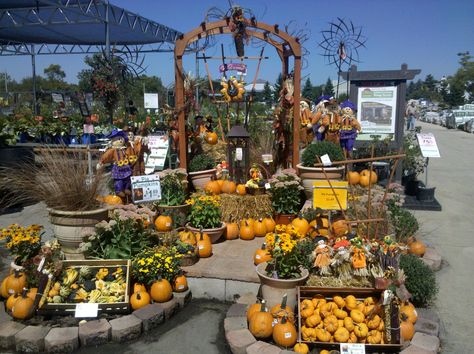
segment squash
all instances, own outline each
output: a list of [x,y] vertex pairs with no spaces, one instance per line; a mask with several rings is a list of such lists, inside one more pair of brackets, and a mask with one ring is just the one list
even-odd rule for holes
[[287,295],[285,294],[282,298],[282,299],[281,303],[276,305],[272,307],[271,312],[272,316],[280,321],[284,316],[289,322],[294,323],[295,320],[294,313],[291,308],[287,305]]
[[317,330],[316,328],[316,332],[318,340],[322,342],[329,342],[331,339],[331,333],[324,328],[318,328]]
[[7,311],[11,311],[16,301],[20,298],[20,294],[16,293],[15,294],[11,294],[8,298],[5,304]]
[[267,251],[265,243],[263,243],[261,247],[255,251],[254,258],[254,264],[257,265],[261,263],[267,262],[271,260],[272,258],[271,254]]
[[422,242],[418,240],[414,239],[413,241],[409,243],[409,253],[422,257],[425,253],[426,249],[426,245]]
[[359,323],[360,323],[364,322],[365,318],[365,317],[362,311],[355,309],[350,311],[350,316],[354,322]]
[[345,311],[341,309],[334,309],[333,313],[337,318],[342,320],[348,316],[348,313]]
[[414,324],[416,323],[417,319],[417,313],[414,307],[410,302],[409,305],[402,305],[400,308],[400,316],[405,315],[410,322]]
[[266,235],[267,231],[266,225],[263,223],[263,219],[261,217],[260,219],[254,222],[254,226],[253,226],[255,237],[263,237]]
[[134,293],[142,291],[143,292],[147,292],[146,286],[143,284],[139,283],[135,283],[133,286],[133,291]]
[[36,297],[38,290],[38,288],[30,288],[27,293],[27,296],[34,301]]
[[292,347],[296,344],[297,338],[297,334],[295,326],[289,321],[287,321],[286,317],[283,317],[280,323],[276,324],[273,329],[273,339],[276,344],[285,348]]
[[313,297],[312,302],[314,307],[316,308],[320,308],[322,305],[327,303],[327,300],[324,298],[317,297]]
[[207,132],[206,136],[205,134],[205,139],[208,144],[212,145],[216,145],[218,141],[218,137],[216,133],[214,132]]
[[350,232],[350,227],[348,223],[343,219],[339,219],[341,220],[334,221],[331,225],[331,229],[332,233],[335,237],[341,237],[345,235],[346,233]]
[[188,230],[183,230],[178,233],[179,237],[181,242],[188,244],[192,246],[196,246],[196,238],[193,232],[192,232]]
[[211,256],[212,254],[212,244],[210,240],[209,236],[201,231],[200,233],[199,231],[197,243],[198,254],[200,258],[207,258]]
[[337,342],[342,343],[346,343],[348,340],[350,336],[350,334],[348,330],[344,327],[339,327],[334,333],[334,338]]
[[227,223],[226,226],[225,236],[227,240],[231,240],[236,239],[239,237],[239,228],[237,223]]
[[8,290],[6,286],[7,278],[6,276],[1,283],[0,291],[0,295],[5,299],[9,297]]
[[334,296],[333,298],[333,302],[335,302],[337,306],[341,309],[345,306],[345,300],[340,296]]
[[363,305],[364,307],[363,311],[362,311],[366,317],[371,316],[372,314],[376,309],[375,305]]
[[354,322],[351,317],[347,317],[343,319],[344,325],[345,328],[350,332],[352,332],[353,331],[355,326],[354,327]]
[[310,226],[307,220],[303,218],[302,219],[301,213],[298,217],[298,218],[293,219],[293,220],[291,223],[298,231],[300,234],[305,235],[308,233]]
[[253,226],[255,222],[256,221],[252,218],[246,218],[248,219],[244,219],[240,221],[240,227],[245,226],[245,224],[247,224],[253,228]]
[[[207,182],[204,188],[204,190],[208,193],[215,195],[217,195],[221,193],[221,188],[218,181],[214,180],[210,180],[212,181]],[[225,182],[224,180],[223,184]]]
[[349,343],[357,343],[358,341],[358,339],[354,332],[350,332],[350,335],[348,340],[346,341]]
[[371,305],[375,305],[375,301],[373,297],[366,297],[368,298],[364,299],[364,301],[363,301],[365,306]]
[[308,341],[312,341],[317,338],[316,333],[316,329],[307,327],[304,325],[302,325],[301,328],[301,333],[303,340]]
[[108,195],[103,198],[103,202],[110,205],[122,205],[123,203],[122,199],[118,196],[114,195]]
[[179,275],[175,277],[173,284],[173,291],[178,292],[176,293],[184,292],[188,290],[188,285],[186,277],[184,274],[180,273]]
[[247,315],[247,321],[249,322],[253,314],[261,310],[261,304],[262,303],[258,302],[249,306],[249,307],[247,310],[246,317]]
[[356,323],[354,328],[354,332],[356,336],[360,339],[365,338],[368,334],[368,328],[366,324],[364,323]]
[[317,326],[322,320],[319,314],[315,314],[313,313],[312,315],[306,318],[305,323],[306,326],[309,327],[313,328]]
[[246,220],[243,225],[241,223],[240,232],[240,238],[244,240],[253,240],[255,237],[254,229],[253,228]]
[[24,289],[21,296],[15,301],[11,310],[12,312],[12,317],[16,319],[24,320],[29,318],[33,316],[34,312],[34,300],[27,296],[27,289]]
[[372,170],[371,172],[369,169],[365,169],[360,172],[360,174],[361,178],[366,176],[367,177],[369,178],[370,176],[370,183],[372,184],[377,183],[378,178],[376,172]]
[[276,224],[276,223],[272,217],[267,217],[263,219],[264,225],[265,223],[267,233],[273,232],[275,228]]
[[164,279],[159,279],[154,282],[153,283],[150,290],[150,295],[152,299],[156,302],[161,303],[169,301],[172,297],[173,294],[171,285],[168,280]]
[[381,319],[379,315],[376,315],[367,321],[367,325],[369,329],[373,330],[378,329],[378,328],[380,324]]
[[338,329],[339,325],[339,323],[337,317],[333,315],[328,315],[330,316],[325,317],[323,321],[324,327],[326,330],[332,334],[333,333]]
[[136,310],[141,308],[149,304],[150,304],[151,300],[150,295],[145,291],[140,290],[138,291],[133,293],[131,297],[130,298],[130,304],[133,310]]
[[314,305],[312,301],[313,300],[306,299],[302,301],[300,305],[301,307],[300,314],[303,319],[312,316],[314,312]]
[[236,192],[237,194],[242,196],[247,194],[246,190],[246,186],[243,184],[238,184],[236,187]]
[[227,180],[225,180],[222,186],[222,193],[232,194],[235,193],[236,189],[236,185],[235,182]]
[[379,331],[375,330],[370,330],[367,336],[367,343],[372,344],[380,344],[380,343],[382,339],[382,335]]
[[347,181],[348,181],[350,185],[356,185],[359,183],[360,179],[360,175],[358,172],[354,171],[349,171],[347,174]]
[[249,323],[249,330],[256,338],[261,339],[269,338],[273,332],[273,318],[271,314],[267,310],[265,305],[265,301],[262,301],[260,311],[255,312],[251,317]]
[[21,293],[24,287],[25,289],[26,285],[26,277],[25,273],[16,270],[6,278],[6,282],[5,286],[9,294],[14,294]]
[[161,232],[166,232],[171,230],[172,228],[172,224],[173,222],[171,217],[166,215],[161,215],[157,217],[154,224],[155,224],[156,229]]
[[309,352],[309,348],[307,344],[303,343],[298,343],[293,347],[293,351],[300,354],[308,354]]
[[409,321],[406,315],[402,314],[402,317],[400,323],[400,334],[404,341],[410,341],[413,337],[415,332],[415,328],[413,322]]

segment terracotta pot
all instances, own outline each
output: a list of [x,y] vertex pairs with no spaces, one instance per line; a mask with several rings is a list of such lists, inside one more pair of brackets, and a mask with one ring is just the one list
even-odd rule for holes
[[[305,190],[305,194],[307,199],[311,200],[313,196],[313,182],[321,180],[326,180],[326,176],[323,172],[322,168],[310,167],[306,167],[301,164],[297,164],[298,174],[302,181],[302,184]],[[343,165],[338,167],[325,167],[324,170],[328,178],[332,180],[342,180],[345,168]]]
[[196,190],[202,190],[204,189],[206,184],[210,181],[212,177],[214,177],[216,173],[216,169],[210,169],[212,170],[207,170],[195,172],[188,172],[188,176],[189,176],[193,185]]
[[190,208],[190,205],[184,204],[185,205],[171,206],[161,205],[157,205],[156,208],[158,212],[160,215],[166,212],[166,215],[169,215],[176,224],[178,226],[179,226],[183,227],[186,223],[187,216],[189,212]]
[[64,211],[53,209],[48,209],[50,219],[55,237],[57,238],[67,259],[84,259],[82,252],[78,249],[83,240],[84,235],[83,231],[88,228],[93,229],[96,224],[103,220],[108,220],[108,209],[101,208],[89,211]]
[[302,269],[301,273],[301,277],[292,279],[277,279],[268,276],[265,270],[267,263],[265,262],[256,266],[256,271],[261,283],[262,295],[266,301],[269,308],[281,303],[282,297],[287,293],[287,304],[294,312],[297,302],[297,287],[305,285],[306,281],[309,276],[309,271],[306,269]]
[[[211,243],[217,243],[217,242],[221,237],[226,229],[226,224],[222,222],[222,226],[218,228],[208,229],[202,229],[202,232],[208,234],[211,240]],[[186,224],[186,228],[195,233],[199,233],[201,229],[192,227],[188,224]]]
[[275,214],[274,217],[276,224],[280,224],[285,225],[291,224],[291,222],[298,216],[295,214]]

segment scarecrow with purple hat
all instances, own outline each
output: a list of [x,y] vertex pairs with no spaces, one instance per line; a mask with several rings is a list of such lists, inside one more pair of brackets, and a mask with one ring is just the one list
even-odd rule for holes
[[317,111],[312,120],[313,131],[318,141],[327,140],[335,143],[339,143],[339,138],[340,118],[338,112],[338,106],[334,97],[327,95],[321,95],[316,102],[317,106],[316,107]]
[[325,137],[325,126],[321,123],[323,123],[323,117],[327,115],[328,111],[327,106],[331,99],[331,96],[327,95],[322,95],[315,101],[316,109],[316,113],[312,117],[311,126],[312,124],[313,134],[317,141],[322,141]]
[[354,113],[356,109],[355,105],[351,101],[347,100],[340,104],[341,110],[341,117],[342,115],[340,134],[340,144],[343,150],[346,157],[351,157],[352,152],[357,135],[361,130],[361,125],[357,120]]
[[114,181],[114,185],[115,193],[123,199],[127,196],[131,196],[131,186],[132,164],[136,161],[133,161],[133,156],[129,156],[131,152],[127,148],[128,136],[123,130],[113,129],[111,133],[106,137],[111,139],[111,148],[110,148],[104,152],[99,161],[98,167],[100,168],[103,164],[109,163],[113,163],[111,174]]

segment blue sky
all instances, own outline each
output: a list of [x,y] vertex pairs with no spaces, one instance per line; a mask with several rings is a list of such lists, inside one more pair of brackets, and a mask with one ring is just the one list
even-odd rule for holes
[[[326,82],[327,78],[336,79],[336,67],[326,65],[318,44],[322,38],[320,31],[329,28],[329,21],[334,21],[339,17],[350,20],[357,26],[362,26],[363,34],[367,37],[366,48],[361,48],[358,70],[383,70],[398,69],[402,63],[407,63],[409,68],[422,69],[421,75],[415,79],[422,78],[431,73],[438,79],[445,75],[453,75],[458,67],[458,52],[469,51],[474,55],[474,0],[369,0],[349,1],[295,0],[291,1],[271,0],[242,0],[238,2],[242,7],[252,9],[258,20],[272,24],[278,23],[282,29],[289,22],[292,29],[306,29],[310,35],[304,45],[310,53],[306,58],[307,65],[303,71],[303,77],[309,77],[314,85]],[[202,22],[208,9],[215,6],[225,10],[229,7],[228,0],[174,0],[110,0],[113,4],[117,5],[183,32],[189,31]],[[66,80],[75,83],[77,72],[84,68],[83,56],[78,55],[42,56],[37,58],[37,73],[42,74],[44,68],[53,63],[61,64],[67,75]],[[171,54],[147,54],[145,61],[147,68],[147,74],[161,76],[166,86],[174,81],[173,58]],[[16,80],[31,75],[31,62],[29,57],[0,57],[0,71],[6,71]],[[281,68],[279,59],[272,47],[266,46],[264,55],[268,55],[271,59],[263,61],[258,78],[274,82]],[[218,36],[224,45],[227,55],[236,55],[229,36]],[[185,61],[185,70],[195,73],[195,63],[191,55]],[[256,62],[249,62],[249,73],[246,80],[251,83],[255,74]],[[221,62],[211,61],[210,66],[213,79],[218,77],[217,67]],[[220,44],[206,51],[206,55],[220,55]],[[251,46],[246,49],[247,55],[257,55],[261,49]],[[201,75],[205,74],[203,64],[200,64]]]

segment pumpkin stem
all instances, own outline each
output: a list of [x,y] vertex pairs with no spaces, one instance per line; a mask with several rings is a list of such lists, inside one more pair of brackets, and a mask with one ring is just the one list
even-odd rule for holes
[[261,305],[260,312],[265,312],[267,311],[266,307],[266,303],[265,300],[262,300]]
[[141,300],[141,298],[140,291],[138,291],[136,296],[137,300]]
[[286,292],[283,296],[281,304],[281,308],[283,311],[286,307],[287,303],[287,296]]
[[265,250],[266,248],[266,243],[262,243],[261,250]]
[[403,322],[408,320],[408,317],[403,311],[400,316],[400,317]]
[[28,297],[27,296],[28,289],[27,288],[23,288],[22,293],[22,297],[24,298]]
[[287,316],[285,315],[282,317],[281,324],[285,324],[287,321]]

